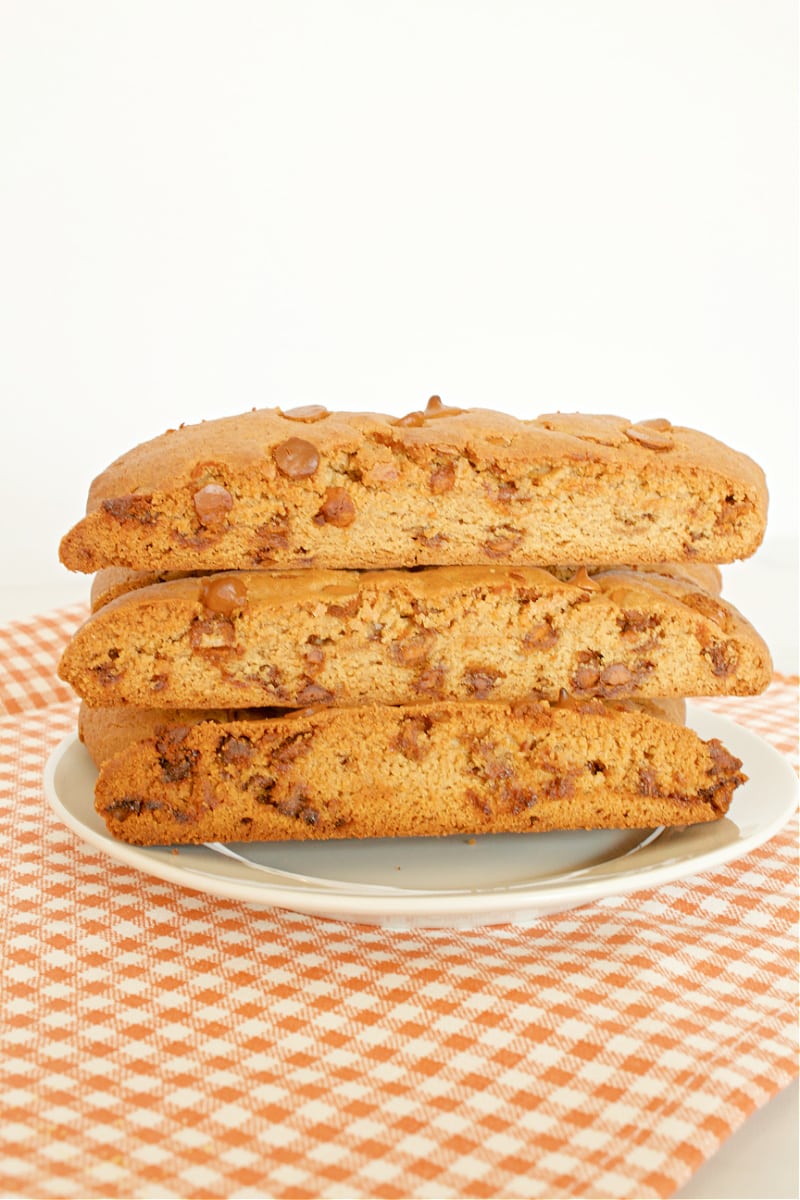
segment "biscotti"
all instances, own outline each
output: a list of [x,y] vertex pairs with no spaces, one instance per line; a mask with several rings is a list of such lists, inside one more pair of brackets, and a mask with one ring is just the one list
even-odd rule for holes
[[632,423],[621,417],[557,414],[526,421],[491,411],[449,408],[433,397],[426,410],[397,419],[373,414],[331,413],[317,406],[286,412],[270,408],[173,430],[126,453],[97,478],[90,489],[87,514],[62,540],[61,559],[71,569],[90,573],[111,565],[158,572],[300,566],[370,568],[446,564],[538,564],[690,561],[724,563],[752,554],[764,534],[767,499],[764,477],[755,463],[707,435],[658,420]]
[[557,699],[563,690],[580,697],[752,694],[764,689],[772,674],[766,644],[732,606],[689,583],[648,573],[609,569],[590,578],[584,570],[567,582],[542,569],[519,567],[440,567],[411,572],[283,571],[237,572],[181,579],[137,589],[104,606],[78,630],[64,653],[59,672],[90,704],[201,708],[273,705],[293,708],[311,704],[411,703],[422,700]]
[[[189,576],[201,576],[210,572],[136,571],[121,567],[108,567],[98,572],[92,582],[90,596],[91,608],[94,613],[114,599],[136,589]],[[695,584],[713,595],[720,595],[722,584],[720,568],[715,565],[704,563],[659,563],[653,564],[627,564],[624,569],[639,572],[651,572]],[[561,566],[549,566],[543,567],[558,578],[566,581],[574,577],[580,569],[575,565],[565,564]],[[611,569],[611,564],[596,564],[585,568],[590,576]]]
[[690,824],[717,819],[726,812],[734,791],[744,780],[740,763],[715,738],[704,743],[692,730],[638,710],[632,702],[595,701],[506,705],[486,703],[305,709],[282,717],[169,725],[119,751],[102,765],[96,785],[96,807],[114,836],[139,845],[266,840],[429,836],[583,828],[639,828]]

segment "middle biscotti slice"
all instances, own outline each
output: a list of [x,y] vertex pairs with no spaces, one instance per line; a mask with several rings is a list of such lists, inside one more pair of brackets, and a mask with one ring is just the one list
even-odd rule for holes
[[555,700],[563,690],[578,697],[672,696],[758,693],[770,682],[771,666],[766,644],[732,606],[687,581],[622,569],[589,576],[583,569],[567,582],[540,568],[441,567],[415,571],[358,572],[336,571],[237,572],[185,578],[138,589],[105,605],[80,628],[64,653],[59,672],[90,705],[183,708],[416,703],[423,700],[515,700],[525,696]]

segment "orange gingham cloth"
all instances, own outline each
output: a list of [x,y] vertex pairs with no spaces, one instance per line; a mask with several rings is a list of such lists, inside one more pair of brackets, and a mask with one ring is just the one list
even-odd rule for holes
[[[60,648],[86,612],[81,605],[2,628],[0,780],[3,834],[2,1047],[0,1058],[0,1189],[4,1195],[62,1197],[669,1197],[754,1109],[796,1075],[796,822],[751,856],[708,874],[541,920],[531,927],[396,931],[324,921],[208,897],[120,866],[83,844],[54,818],[43,797],[41,775],[48,753],[75,725],[76,703],[54,674]],[[764,697],[712,703],[790,755],[795,753],[797,681],[778,678]]]

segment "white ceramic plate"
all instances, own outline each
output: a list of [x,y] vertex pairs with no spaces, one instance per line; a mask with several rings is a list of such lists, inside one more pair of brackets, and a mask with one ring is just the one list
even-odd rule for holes
[[113,859],[157,877],[213,895],[334,919],[397,927],[463,927],[511,922],[522,924],[605,897],[656,886],[721,865],[742,856],[773,836],[792,815],[797,806],[797,779],[788,761],[764,740],[727,719],[687,705],[688,723],[704,738],[717,737],[742,760],[750,780],[738,790],[726,817],[713,823],[673,829],[549,833],[315,843],[241,843],[226,847],[135,847],[113,839],[93,807],[94,765],[75,735],[66,738],[50,757],[44,776],[45,792],[58,817],[84,840]]

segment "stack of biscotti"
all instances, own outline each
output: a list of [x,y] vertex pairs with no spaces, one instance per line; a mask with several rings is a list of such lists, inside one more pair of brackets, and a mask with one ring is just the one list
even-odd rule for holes
[[329,412],[321,407],[261,410],[170,431],[119,458],[91,486],[86,516],[63,538],[61,560],[74,571],[94,572],[93,613],[64,652],[60,671],[82,698],[80,734],[99,768],[95,802],[113,834],[134,843],[353,838],[685,825],[722,817],[743,778],[742,764],[715,739],[705,742],[683,723],[685,696],[757,694],[772,677],[768,648],[746,620],[721,598],[718,565],[752,554],[764,534],[767,493],[757,465],[706,435],[658,420],[633,423],[618,417],[558,414],[525,421],[492,411],[448,408],[434,396],[425,409],[402,418]]

